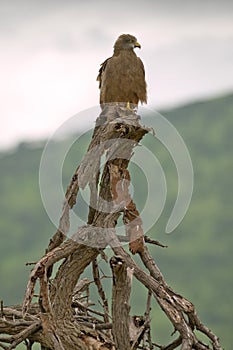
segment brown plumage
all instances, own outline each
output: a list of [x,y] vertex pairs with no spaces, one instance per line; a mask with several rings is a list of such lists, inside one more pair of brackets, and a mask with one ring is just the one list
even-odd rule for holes
[[127,34],[122,34],[117,40],[114,45],[114,51],[113,56],[104,61],[101,65],[97,79],[99,81],[100,95],[100,104],[108,103],[123,102],[132,104],[137,106],[139,101],[142,103],[147,103],[147,96],[144,66],[140,58],[135,54],[134,49],[136,47],[141,47],[134,36]]

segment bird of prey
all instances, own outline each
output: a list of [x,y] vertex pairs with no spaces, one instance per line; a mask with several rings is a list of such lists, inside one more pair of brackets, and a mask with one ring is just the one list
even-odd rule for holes
[[129,34],[123,34],[119,36],[114,45],[114,49],[113,56],[105,60],[101,65],[97,79],[99,81],[100,95],[100,104],[102,105],[108,103],[126,103],[126,106],[131,107],[137,107],[139,101],[142,103],[147,103],[147,96],[144,65],[141,60],[134,51],[135,47],[142,48],[135,37]]

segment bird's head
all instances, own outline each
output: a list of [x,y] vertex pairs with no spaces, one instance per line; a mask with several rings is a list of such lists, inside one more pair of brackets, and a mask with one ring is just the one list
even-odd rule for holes
[[141,46],[137,41],[136,37],[133,36],[129,34],[123,34],[119,36],[114,45],[114,51],[125,50],[132,50],[137,47],[140,48],[141,48]]

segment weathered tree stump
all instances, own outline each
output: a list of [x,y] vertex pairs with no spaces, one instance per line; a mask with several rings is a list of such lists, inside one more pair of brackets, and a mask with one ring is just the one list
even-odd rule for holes
[[[1,307],[0,324],[0,347],[6,350],[14,349],[19,343],[25,341],[27,349],[32,349],[34,342],[39,342],[43,350],[62,350],[113,349],[117,350],[154,349],[172,350],[180,346],[182,350],[205,350],[209,349],[222,350],[217,337],[205,326],[200,322],[193,304],[172,290],[168,285],[150,254],[146,244],[161,244],[144,235],[140,215],[129,193],[130,174],[127,168],[135,148],[143,137],[149,130],[141,126],[136,112],[118,105],[110,105],[105,107],[97,120],[93,136],[87,152],[74,174],[66,192],[64,205],[58,229],[52,237],[44,255],[35,265],[30,275],[22,306]],[[150,313],[150,299],[154,297],[180,336],[170,344],[165,346],[153,343],[151,336]],[[69,227],[69,212],[76,203],[79,189],[89,185],[91,192],[89,212],[87,224],[79,228],[72,238],[67,238]],[[108,301],[102,284],[97,259],[100,254],[107,262],[104,250],[107,246],[111,246],[114,256],[110,261],[112,272],[112,315],[109,311]],[[145,307],[145,316],[130,316],[130,302],[131,280],[133,276],[144,285],[148,292],[148,301]],[[89,284],[94,282],[102,302],[102,311],[95,309],[88,297]],[[146,270],[138,266],[130,254],[123,248],[122,241],[128,241],[131,253],[139,255]],[[125,226],[125,237],[117,236],[115,227],[121,215]],[[92,262],[93,281],[85,279],[81,280],[80,276]],[[197,337],[195,330],[205,334],[211,343],[211,348]],[[36,281],[39,281],[40,294],[36,303],[32,302]],[[60,266],[52,280],[53,265],[60,261]],[[104,155],[106,160],[102,174],[100,170],[100,159]]]

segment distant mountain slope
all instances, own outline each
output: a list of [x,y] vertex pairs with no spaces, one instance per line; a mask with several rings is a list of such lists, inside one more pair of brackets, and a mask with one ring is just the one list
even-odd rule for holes
[[[193,197],[188,213],[179,227],[170,235],[164,234],[164,228],[176,196],[177,186],[177,179],[175,167],[167,152],[158,143],[154,151],[158,157],[167,177],[169,197],[164,211],[160,219],[150,232],[151,236],[169,245],[168,249],[149,247],[169,283],[175,290],[194,302],[202,319],[206,323],[223,339],[223,343],[226,349],[230,349],[233,342],[231,327],[233,323],[233,305],[232,300],[233,280],[232,276],[233,258],[233,235],[232,231],[233,223],[232,209],[233,205],[232,191],[233,185],[233,164],[232,160],[233,142],[232,132],[233,128],[233,95],[228,95],[211,100],[199,102],[162,112],[178,130],[185,141],[190,153],[193,163],[195,179]],[[43,149],[42,145],[22,143],[14,150],[0,154],[0,192],[1,196],[0,207],[0,255],[1,259],[0,270],[0,297],[7,304],[20,302],[23,295],[30,268],[25,266],[25,262],[36,261],[42,254],[55,228],[48,218],[41,201],[38,180],[38,175],[40,159]],[[64,170],[64,185],[66,185],[82,155],[79,149],[74,146],[65,161]],[[165,320],[154,314],[156,333],[162,337],[166,337],[167,330]],[[135,190],[135,199],[139,206],[143,206],[139,199],[144,198],[144,186],[137,186]],[[140,306],[140,293],[134,296]],[[87,139],[82,148],[86,149]]]

